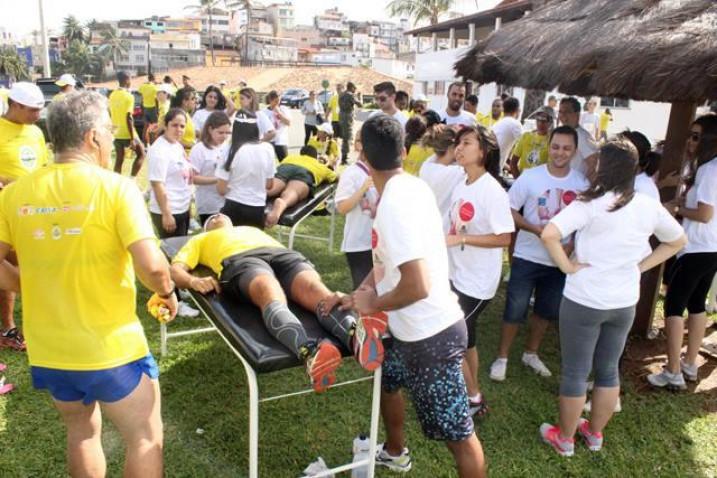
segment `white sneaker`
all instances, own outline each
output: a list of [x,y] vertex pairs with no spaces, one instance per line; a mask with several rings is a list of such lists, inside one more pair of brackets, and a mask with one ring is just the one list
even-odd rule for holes
[[184,289],[176,289],[178,290],[179,298],[180,301],[186,301],[191,300],[191,293]]
[[648,375],[647,380],[652,386],[660,388],[666,388],[670,390],[685,390],[687,387],[682,373],[672,374],[665,369],[661,372]]
[[680,363],[682,373],[686,381],[696,382],[698,379],[698,368],[697,364],[689,365],[681,358]]
[[[621,403],[621,399],[619,396],[614,409],[614,413],[618,413],[622,411]],[[590,413],[591,411],[591,400],[589,400],[585,403],[584,408],[585,413]]]
[[503,277],[502,281],[505,283],[508,283],[510,279],[510,268],[505,274]]
[[489,376],[492,380],[501,382],[505,380],[506,376],[508,358],[498,358],[491,364]]
[[199,316],[199,310],[193,308],[183,301],[179,302],[177,315],[183,317],[193,318]]
[[189,230],[192,231],[198,231],[202,230],[202,226],[201,225],[196,219],[192,218],[191,217],[189,224]]
[[550,371],[540,359],[537,354],[529,353],[523,353],[522,358],[522,363],[527,366],[534,370],[537,374],[543,377],[549,377],[553,375]]

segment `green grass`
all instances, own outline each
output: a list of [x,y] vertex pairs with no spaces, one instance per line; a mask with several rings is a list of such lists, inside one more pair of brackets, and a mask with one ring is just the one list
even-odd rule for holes
[[[624,410],[607,426],[605,450],[593,454],[580,445],[574,458],[562,459],[537,440],[537,429],[541,422],[556,420],[558,376],[543,380],[519,366],[522,331],[511,356],[507,382],[499,384],[489,381],[486,368],[495,355],[504,298],[504,288],[482,316],[479,326],[479,345],[485,363],[480,376],[491,410],[489,416],[477,425],[492,477],[717,477],[717,414],[706,411],[715,409],[715,395],[673,394],[658,392],[637,393],[637,384],[625,383]],[[171,340],[169,356],[160,360],[167,477],[225,477],[246,476],[247,464],[248,407],[246,382],[240,363],[217,335],[207,334]],[[260,405],[260,477],[294,477],[320,454],[331,467],[351,460],[351,442],[355,435],[369,431],[370,382],[338,388],[320,396],[312,394]],[[25,355],[0,349],[0,360],[10,365],[6,375],[19,389],[0,399],[0,477],[65,476],[64,430],[47,394],[32,390]],[[408,444],[414,457],[414,468],[409,476],[438,478],[456,476],[451,458],[443,445],[423,439],[413,413],[409,408],[407,423]],[[347,291],[351,282],[343,255],[337,252],[329,255],[324,244],[299,240],[296,247],[313,261],[330,287]],[[303,371],[299,368],[258,376],[262,396],[298,390],[307,385]],[[116,431],[107,422],[102,433],[108,461],[108,476],[120,476],[124,449]],[[146,315],[144,304],[149,295],[142,289],[137,307],[154,355],[159,356],[158,323]],[[542,355],[553,372],[560,368],[555,331],[550,329]],[[356,377],[364,374],[347,360],[339,372],[341,378]],[[325,230],[329,218],[312,218],[306,222],[313,231]],[[170,327],[177,329],[203,323],[196,319],[181,319]],[[398,476],[380,468],[379,477]],[[337,249],[342,222],[338,223]]]

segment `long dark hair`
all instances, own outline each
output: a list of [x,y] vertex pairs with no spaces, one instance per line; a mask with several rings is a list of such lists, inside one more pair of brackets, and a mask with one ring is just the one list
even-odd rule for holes
[[696,156],[693,167],[688,178],[685,181],[685,186],[688,188],[694,185],[696,174],[699,167],[717,156],[717,114],[709,113],[698,118],[691,124],[701,126],[701,133],[696,152]]
[[616,211],[626,205],[633,199],[635,193],[634,183],[638,165],[638,152],[632,142],[624,138],[619,138],[606,143],[600,148],[597,163],[597,169],[590,182],[589,188],[578,196],[579,200],[586,202],[602,197],[608,192],[613,192],[618,196],[616,201],[609,210],[611,212]]
[[175,96],[171,99],[170,107],[175,108],[182,108],[182,105],[185,100],[191,98],[195,94],[195,90],[190,87],[184,87],[186,88],[181,88],[177,90]]
[[406,122],[405,129],[406,134],[405,139],[405,144],[406,152],[408,153],[411,147],[421,139],[427,130],[426,120],[420,115],[415,115]]
[[225,125],[231,125],[231,121],[225,112],[221,111],[213,111],[207,118],[201,131],[200,136],[201,141],[207,148],[211,148],[210,142],[211,136],[211,131]]
[[227,106],[226,98],[218,87],[213,85],[209,85],[206,89],[202,97],[200,105],[201,110],[206,108],[206,98],[208,94],[213,92],[216,93],[218,99],[217,104],[215,108],[217,110],[225,110]]
[[463,136],[470,133],[475,134],[479,143],[480,147],[483,152],[483,166],[490,175],[500,182],[502,182],[500,175],[500,149],[496,138],[493,132],[481,125],[462,128],[458,133],[455,139],[456,146],[459,144]]
[[232,139],[231,146],[227,160],[224,166],[226,171],[230,171],[233,160],[240,147],[247,143],[259,141],[259,130],[257,120],[257,114],[243,110],[236,113],[232,130]]

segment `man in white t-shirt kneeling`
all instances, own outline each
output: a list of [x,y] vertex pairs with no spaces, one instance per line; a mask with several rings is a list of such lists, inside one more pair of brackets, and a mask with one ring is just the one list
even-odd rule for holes
[[401,169],[404,139],[400,123],[386,115],[378,115],[364,123],[360,133],[363,147],[361,159],[366,162],[381,200],[377,207],[372,233],[373,271],[353,294],[344,299],[344,306],[351,306],[363,315],[388,312],[388,325],[393,339],[384,356],[381,405],[387,438],[377,453],[376,462],[397,471],[408,471],[411,467],[411,458],[404,442],[405,403],[399,388],[406,388],[410,394],[425,437],[445,441],[455,459],[460,477],[482,477],[486,474],[482,448],[469,414],[467,393],[461,366],[467,343],[467,329],[456,297],[449,289],[447,253],[440,214],[430,189],[423,181],[405,173]]
[[[509,189],[509,198],[513,216],[518,232],[511,265],[511,271],[506,293],[506,303],[502,326],[498,357],[491,366],[489,377],[497,382],[505,380],[509,352],[520,325],[525,323],[532,295],[536,296],[530,320],[530,331],[521,361],[541,376],[548,377],[553,375],[538,356],[538,350],[549,323],[557,321],[566,277],[554,263],[540,238],[543,228],[550,220],[575,199],[580,192],[587,188],[588,182],[582,174],[572,169],[570,165],[577,148],[578,135],[572,127],[560,126],[550,133],[548,150],[549,158],[548,163],[524,171]],[[571,240],[563,246],[570,252],[574,246]]]

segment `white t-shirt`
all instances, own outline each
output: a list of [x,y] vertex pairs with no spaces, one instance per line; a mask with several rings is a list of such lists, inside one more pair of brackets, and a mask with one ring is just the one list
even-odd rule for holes
[[[271,142],[276,145],[284,146],[288,146],[289,142],[289,126],[281,122],[273,110],[265,109],[263,112],[272,124],[274,130],[276,130],[276,134]],[[283,116],[290,118],[290,110],[284,106],[279,106],[280,111]],[[261,128],[260,126],[260,137],[262,137]]]
[[[372,186],[364,194],[356,206],[346,214],[343,239],[341,247],[341,252],[355,252],[371,250],[371,231],[378,201],[378,191]],[[360,189],[369,176],[368,169],[361,163],[354,163],[345,169],[340,177],[335,195],[335,202],[340,202],[348,198]]]
[[520,121],[513,117],[509,116],[505,116],[494,124],[492,130],[496,137],[500,150],[501,163],[500,165],[501,171],[506,163],[512,150],[513,146],[523,133]]
[[[208,177],[214,177],[217,169],[222,168],[226,161],[229,147],[228,143],[214,148],[209,148],[200,141],[192,147],[189,158],[191,164],[196,175]],[[208,185],[196,185],[195,200],[196,208],[198,214],[214,214],[220,211],[224,204],[224,197],[219,194],[215,183]]]
[[585,111],[581,113],[579,122],[580,126],[586,130],[594,138],[599,127],[599,115],[596,113],[592,113]]
[[194,113],[192,117],[192,122],[193,122],[197,138],[198,140],[201,133],[203,127],[206,120],[213,111],[211,111],[204,109],[197,109]]
[[638,264],[642,260],[650,236],[654,233],[661,242],[676,241],[683,233],[683,229],[659,202],[641,193],[636,193],[629,203],[616,211],[609,212],[616,198],[614,193],[610,192],[599,198],[588,202],[574,201],[551,221],[559,230],[564,238],[576,231],[576,261],[590,266],[567,276],[563,295],[572,301],[594,309],[609,310],[633,306],[638,302],[640,274]]
[[[701,166],[697,170],[694,184],[687,193],[685,203],[686,208],[696,209],[699,202],[717,208],[717,157]],[[702,223],[685,218],[683,224],[688,240],[686,247],[681,251],[680,255],[686,253],[709,252],[717,252],[717,211],[708,223]]]
[[248,143],[241,146],[235,155],[230,167],[230,171],[226,171],[224,164],[217,168],[216,173],[217,178],[228,181],[228,190],[226,198],[244,205],[253,206],[265,206],[267,197],[266,184],[267,180],[274,177],[276,171],[275,162],[275,153],[270,143]]
[[[184,149],[180,142],[171,143],[161,136],[150,146],[148,153],[148,180],[163,183],[169,207],[172,214],[182,214],[189,210],[192,194],[192,166],[186,158]],[[158,214],[162,213],[156,198],[153,187],[151,190],[149,208],[152,213]]]
[[635,191],[645,194],[660,202],[660,196],[659,191],[656,184],[654,180],[645,173],[643,172],[636,176],[634,186]]
[[256,111],[255,113],[257,121],[257,125],[259,130],[259,139],[263,138],[265,134],[271,131],[276,130],[272,122],[266,114],[262,111]]
[[394,289],[399,283],[401,276],[399,265],[423,258],[429,278],[430,288],[428,297],[403,308],[388,312],[390,333],[401,341],[412,342],[430,337],[445,329],[464,317],[456,297],[449,287],[448,259],[440,215],[430,190],[422,180],[408,174],[400,174],[391,178],[386,184],[378,206],[372,233],[374,275],[378,294],[382,295]]
[[469,126],[476,126],[476,120],[475,115],[468,112],[464,110],[460,110],[459,114],[455,116],[448,115],[446,110],[442,110],[440,113],[441,120],[445,122],[446,125],[453,125],[457,124]]
[[448,232],[449,225],[449,216],[448,214],[451,203],[451,196],[455,187],[466,176],[463,168],[456,164],[448,165],[439,164],[436,160],[436,156],[432,155],[423,163],[419,172],[419,177],[427,183],[433,192],[442,218],[444,234]]
[[577,151],[571,162],[571,169],[575,170],[585,175],[586,173],[585,159],[598,152],[599,148],[597,143],[590,133],[580,126],[575,129],[578,135],[578,144]]
[[[405,126],[408,120],[408,116],[401,110],[397,110],[391,117],[397,120],[401,125],[402,129],[405,129]],[[380,114],[386,114],[381,111],[382,110],[378,110],[373,112],[369,115],[369,119],[373,117]]]
[[[509,191],[510,207],[517,212],[523,207],[523,216],[527,222],[544,227],[555,216],[575,199],[577,195],[588,187],[589,183],[581,173],[572,170],[563,178],[552,176],[549,171],[547,165],[540,165],[523,172],[513,184]],[[554,263],[539,237],[532,233],[521,229],[518,233],[515,246],[514,256],[532,262],[548,266],[555,267]]]
[[[498,181],[486,172],[477,180],[471,184],[461,181],[455,188],[451,198],[449,234],[481,235],[511,233],[515,228],[507,194]],[[462,250],[460,246],[449,247],[448,252],[450,263],[450,277],[453,284],[459,291],[473,298],[485,300],[492,299],[499,285],[502,266],[503,248],[485,248],[466,245]]]
[[302,105],[301,112],[305,116],[304,121],[305,124],[315,126],[319,124],[318,120],[317,115],[324,115],[323,107],[321,103],[318,99],[313,102],[307,99]]

